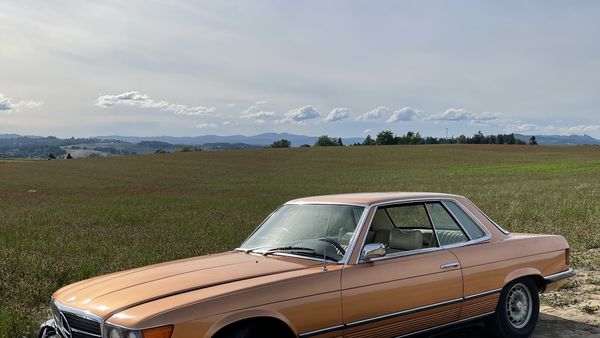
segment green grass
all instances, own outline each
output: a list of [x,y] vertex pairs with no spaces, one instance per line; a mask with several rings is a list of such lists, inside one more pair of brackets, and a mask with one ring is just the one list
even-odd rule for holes
[[0,163],[0,337],[33,336],[39,322],[47,316],[47,303],[53,291],[66,284],[96,275],[157,262],[227,250],[237,246],[254,227],[278,205],[290,199],[309,195],[366,191],[436,191],[466,195],[497,221],[511,231],[562,234],[568,239],[575,250],[575,264],[598,264],[597,260],[585,258],[585,250],[600,247],[600,147],[559,147],[438,145],[434,146],[391,146],[306,149],[265,149],[246,151],[183,153],[114,158]]

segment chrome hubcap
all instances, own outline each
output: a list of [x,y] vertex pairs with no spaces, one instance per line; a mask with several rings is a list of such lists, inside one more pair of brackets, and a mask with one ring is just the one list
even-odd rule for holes
[[530,291],[525,285],[518,283],[513,286],[509,291],[507,296],[506,309],[507,316],[509,321],[512,326],[518,329],[525,327],[530,321],[532,310],[532,297]]

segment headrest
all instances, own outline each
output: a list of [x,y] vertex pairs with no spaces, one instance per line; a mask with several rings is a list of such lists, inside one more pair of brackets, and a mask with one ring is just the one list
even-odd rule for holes
[[407,229],[393,228],[390,233],[389,247],[396,250],[410,250],[419,249],[423,248],[423,242],[422,233],[418,230]]

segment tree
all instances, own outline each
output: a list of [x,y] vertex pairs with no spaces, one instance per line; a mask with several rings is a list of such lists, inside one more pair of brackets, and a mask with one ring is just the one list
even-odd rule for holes
[[300,148],[308,148],[312,147],[308,144],[304,144],[300,145]]
[[[199,146],[185,145],[179,150],[182,152],[192,152],[201,151],[201,149]],[[164,151],[160,153],[166,153],[166,151]]]
[[532,135],[529,140],[529,145],[538,145],[537,141],[535,136]]
[[291,147],[291,143],[289,140],[285,139],[281,139],[281,140],[274,141],[271,145],[271,148],[289,148]]
[[468,143],[467,137],[464,135],[462,134],[458,137],[457,142],[457,143],[461,144],[465,144]]
[[372,139],[373,138],[369,135],[367,135],[367,136],[363,142],[362,144],[365,145],[369,146],[371,145],[375,145],[376,143],[376,141]]
[[314,146],[339,146],[338,140],[334,138],[332,138],[327,135],[323,135],[319,137]]
[[341,138],[338,138],[337,142],[339,146],[344,146],[343,142]]
[[66,157],[66,159],[73,159],[72,155],[69,153],[68,153]]
[[395,140],[394,139],[395,137],[392,131],[387,130],[380,132],[377,136],[375,142],[378,145],[388,145],[395,144]]
[[47,158],[48,160],[52,160],[56,159],[56,156],[52,153],[50,153]]

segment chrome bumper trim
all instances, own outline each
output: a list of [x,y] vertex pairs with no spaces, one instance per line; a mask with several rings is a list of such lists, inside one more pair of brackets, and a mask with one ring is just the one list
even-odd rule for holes
[[576,272],[571,268],[568,269],[568,270],[554,274],[544,277],[544,279],[548,284],[560,281],[565,279],[570,278],[576,275]]
[[53,336],[58,336],[54,319],[49,319],[51,320],[48,320],[42,324],[40,326],[37,337],[40,338],[50,338]]

